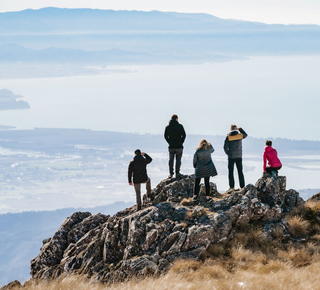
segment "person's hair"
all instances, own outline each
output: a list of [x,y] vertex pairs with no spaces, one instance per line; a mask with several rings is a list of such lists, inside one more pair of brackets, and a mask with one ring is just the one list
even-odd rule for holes
[[272,141],[271,140],[267,140],[266,142],[266,146],[272,146]]
[[231,124],[231,130],[236,130],[237,129],[237,125],[233,124]]
[[177,120],[178,118],[179,117],[175,114],[173,114],[171,118],[171,120]]
[[210,148],[210,144],[207,140],[203,139],[200,141],[200,143],[197,149],[197,150],[201,150],[201,149],[205,150],[209,150]]
[[141,155],[141,153],[140,149],[136,149],[134,153],[137,155]]

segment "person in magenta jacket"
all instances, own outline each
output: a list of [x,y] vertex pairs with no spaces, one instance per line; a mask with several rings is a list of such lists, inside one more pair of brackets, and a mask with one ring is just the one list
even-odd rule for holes
[[[272,146],[272,141],[268,140],[267,139],[265,150],[263,156],[263,169],[264,173],[270,173],[274,172],[277,176],[278,172],[278,170],[280,170],[282,166],[282,164],[277,155],[277,151]],[[269,166],[266,165],[268,159],[268,164]]]

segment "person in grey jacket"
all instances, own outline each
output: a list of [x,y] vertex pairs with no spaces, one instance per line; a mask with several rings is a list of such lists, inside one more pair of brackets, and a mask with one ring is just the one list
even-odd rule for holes
[[226,137],[224,144],[224,150],[228,157],[228,167],[229,175],[228,173],[229,180],[229,184],[230,188],[227,192],[233,191],[235,183],[234,176],[234,165],[235,163],[237,168],[239,179],[240,186],[242,189],[245,185],[245,182],[243,173],[242,158],[242,139],[245,139],[247,137],[247,133],[241,128],[239,128],[233,124],[231,126],[231,131]]
[[210,143],[206,139],[202,139],[199,146],[194,154],[193,163],[195,170],[195,177],[194,192],[193,201],[197,200],[200,188],[200,182],[201,178],[204,178],[205,182],[206,193],[207,201],[211,201],[210,194],[210,189],[209,180],[210,176],[216,176],[217,172],[211,157],[211,155],[214,151],[214,149]]

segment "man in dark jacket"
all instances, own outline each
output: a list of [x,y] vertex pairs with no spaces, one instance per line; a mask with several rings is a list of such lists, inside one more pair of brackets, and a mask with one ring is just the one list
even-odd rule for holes
[[184,128],[178,121],[178,116],[174,114],[172,116],[168,126],[167,125],[165,129],[164,136],[165,140],[168,142],[169,146],[169,178],[173,177],[174,171],[174,158],[176,158],[176,164],[175,169],[176,177],[178,177],[182,174],[180,174],[181,161],[183,150],[183,144],[185,140],[186,136],[186,134]]
[[234,165],[235,163],[237,168],[239,179],[240,186],[242,189],[245,185],[245,182],[243,173],[242,158],[242,139],[245,139],[247,137],[247,133],[241,128],[239,128],[235,125],[231,125],[231,132],[227,136],[224,143],[224,150],[228,157],[229,184],[230,188],[227,192],[234,190],[235,181],[234,180]]
[[[146,183],[147,196],[152,200],[153,199],[151,193],[151,183],[150,178],[148,178],[146,167],[147,167],[147,164],[151,163],[152,159],[149,155],[137,149],[135,152],[135,155],[133,159],[130,163],[128,169],[128,177],[129,185],[134,185],[135,190],[136,194],[137,206],[137,211],[142,209],[141,208],[141,183]],[[132,176],[133,178],[133,183],[132,180]]]

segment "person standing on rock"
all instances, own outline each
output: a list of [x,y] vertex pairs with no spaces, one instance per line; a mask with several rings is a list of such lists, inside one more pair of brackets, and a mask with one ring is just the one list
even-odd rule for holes
[[[128,171],[128,177],[129,185],[134,186],[134,187],[136,194],[137,207],[137,211],[141,210],[141,185],[142,183],[146,183],[146,187],[147,195],[152,201],[151,187],[151,183],[150,179],[147,174],[147,168],[146,170],[147,164],[148,164],[152,162],[152,158],[147,154],[138,149],[134,151],[135,155],[133,159],[129,164]],[[133,177],[133,181],[132,183],[132,179]]]
[[226,192],[233,192],[235,184],[234,175],[234,164],[236,164],[239,180],[240,186],[242,189],[245,185],[245,181],[243,172],[242,157],[242,139],[245,139],[247,137],[247,133],[241,128],[239,128],[233,124],[231,126],[231,131],[226,137],[224,144],[224,150],[228,157],[228,166],[229,190]]
[[206,195],[207,201],[211,201],[210,192],[210,187],[209,180],[210,176],[216,176],[217,172],[211,157],[211,154],[215,151],[212,145],[204,139],[202,139],[199,146],[194,154],[193,165],[195,169],[195,177],[194,192],[193,201],[197,201],[200,188],[200,182],[201,178],[204,178],[206,191]]
[[[276,149],[275,150],[272,146],[272,141],[267,139],[265,149],[263,156],[263,169],[264,173],[268,173],[274,175],[278,175],[278,170],[280,170],[282,166],[282,164],[278,157]],[[266,165],[268,159],[268,164],[269,166]]]
[[174,114],[165,129],[164,136],[165,139],[169,145],[169,178],[172,178],[174,174],[174,159],[176,159],[175,169],[176,177],[177,177],[181,176],[180,172],[182,153],[183,155],[183,144],[185,140],[186,136],[186,134],[183,125],[178,122],[178,115]]

